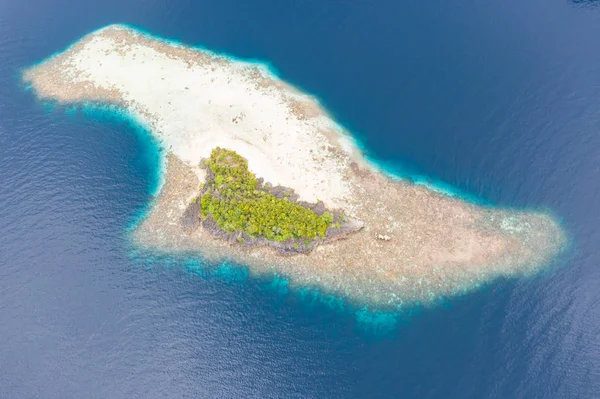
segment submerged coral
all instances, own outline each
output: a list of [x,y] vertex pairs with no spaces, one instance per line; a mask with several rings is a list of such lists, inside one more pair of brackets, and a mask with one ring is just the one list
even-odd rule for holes
[[[164,183],[149,212],[132,234],[137,245],[172,252],[200,252],[209,259],[229,258],[246,265],[255,273],[275,273],[288,277],[291,285],[314,286],[362,301],[391,306],[465,292],[499,276],[522,276],[541,270],[563,250],[568,239],[558,221],[548,212],[483,207],[404,180],[391,179],[369,163],[344,129],[334,121],[315,99],[284,82],[264,66],[176,44],[116,24],[87,35],[67,50],[25,71],[23,76],[39,97],[72,104],[93,102],[114,105],[141,121],[165,150]],[[215,173],[211,167],[198,166],[217,146],[235,151],[247,164],[225,150],[219,151],[235,163],[212,165],[226,170]],[[360,220],[352,234],[333,236],[337,223]],[[241,176],[229,175],[233,169]],[[301,246],[308,238],[310,246]]]

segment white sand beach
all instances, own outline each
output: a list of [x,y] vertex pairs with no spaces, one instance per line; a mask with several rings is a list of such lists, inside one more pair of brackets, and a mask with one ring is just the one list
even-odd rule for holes
[[[102,103],[121,107],[147,126],[165,150],[164,184],[148,215],[134,231],[134,239],[139,246],[170,252],[198,252],[211,259],[230,258],[247,265],[256,273],[277,273],[290,279],[292,285],[315,286],[330,292],[373,304],[395,306],[415,301],[426,302],[443,295],[451,295],[467,291],[498,276],[521,276],[540,270],[560,252],[566,243],[565,233],[555,219],[546,213],[484,208],[409,182],[394,180],[381,174],[365,160],[347,132],[335,122],[315,99],[284,82],[260,64],[245,62],[150,37],[126,26],[112,25],[85,36],[65,51],[25,71],[23,77],[40,98],[65,104]],[[204,177],[198,165],[217,146],[234,150],[248,160],[250,170],[267,181],[293,188],[303,201],[322,200],[328,208],[337,209],[364,223],[364,229],[344,239],[320,246],[310,254],[282,257],[270,248],[246,248],[220,241],[199,229],[191,233],[183,230],[178,222],[190,199],[195,196]]]

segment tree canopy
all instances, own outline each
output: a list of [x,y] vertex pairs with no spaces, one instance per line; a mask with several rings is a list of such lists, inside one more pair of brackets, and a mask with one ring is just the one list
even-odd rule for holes
[[333,215],[328,212],[318,215],[310,209],[304,207],[286,198],[279,198],[270,193],[260,185],[255,175],[248,170],[247,160],[234,151],[218,147],[213,150],[209,159],[205,161],[205,166],[212,172],[204,186],[200,204],[202,216],[207,218],[210,214],[218,226],[229,233],[244,232],[253,237],[261,236],[274,241],[284,241],[290,239],[309,239],[324,238],[327,229],[334,219]]

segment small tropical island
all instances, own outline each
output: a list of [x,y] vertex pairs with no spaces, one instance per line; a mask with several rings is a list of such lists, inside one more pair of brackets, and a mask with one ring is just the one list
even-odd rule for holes
[[349,221],[341,212],[328,212],[321,201],[312,204],[304,201],[297,202],[298,195],[291,189],[266,183],[248,170],[247,160],[233,151],[218,147],[213,150],[209,159],[200,163],[207,173],[206,181],[201,186],[201,196],[193,199],[183,215],[182,226],[190,231],[194,230],[200,225],[215,236],[247,246],[266,246],[277,248],[281,254],[308,253],[319,243],[341,238],[350,233],[362,229],[362,223]]
[[533,210],[517,210],[478,205],[429,187],[383,173],[365,157],[348,132],[331,118],[318,100],[283,81],[263,64],[245,61],[158,38],[125,25],[111,25],[88,34],[63,51],[23,71],[23,80],[41,99],[69,105],[108,107],[121,112],[146,128],[162,147],[161,186],[147,213],[131,233],[131,239],[139,248],[176,254],[198,254],[213,263],[228,259],[247,266],[253,274],[283,276],[295,287],[312,287],[366,304],[395,307],[414,302],[426,303],[471,290],[495,278],[529,275],[545,268],[564,248],[568,240],[561,226],[550,213]]

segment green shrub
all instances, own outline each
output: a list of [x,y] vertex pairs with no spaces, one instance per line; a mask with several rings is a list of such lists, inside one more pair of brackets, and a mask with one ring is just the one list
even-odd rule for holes
[[280,199],[258,188],[258,183],[255,175],[248,170],[247,160],[233,151],[217,147],[212,152],[210,158],[205,164],[215,177],[205,183],[205,191],[201,199],[201,208],[203,217],[212,216],[218,226],[230,233],[237,231],[244,232],[253,237],[261,236],[273,241],[283,241],[289,239],[306,239],[311,240],[319,237],[324,238],[327,229],[334,219],[332,213],[324,212],[320,217],[311,210],[287,199]]

